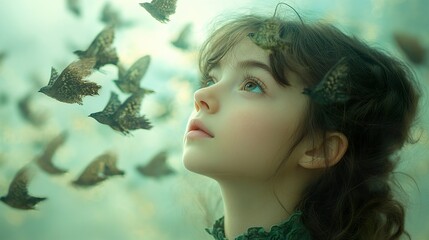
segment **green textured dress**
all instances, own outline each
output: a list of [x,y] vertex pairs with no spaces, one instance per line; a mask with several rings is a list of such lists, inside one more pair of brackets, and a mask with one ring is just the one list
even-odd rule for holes
[[[238,236],[235,240],[312,240],[310,234],[301,221],[302,212],[295,212],[283,223],[277,226],[273,226],[269,232],[267,232],[261,227],[252,227],[247,230],[247,232],[242,235]],[[217,240],[229,240],[225,237],[224,226],[224,217],[220,217],[214,224],[211,230],[207,229],[205,230]]]

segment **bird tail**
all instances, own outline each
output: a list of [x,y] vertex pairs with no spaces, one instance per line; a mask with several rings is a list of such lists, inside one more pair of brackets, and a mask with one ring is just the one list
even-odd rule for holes
[[46,200],[48,198],[44,197],[30,197],[28,200],[29,203],[33,206],[37,204],[42,201]]
[[142,117],[127,117],[123,122],[124,128],[128,129],[129,130],[145,129],[148,130],[152,128],[152,126],[150,122],[145,116],[140,116]]
[[97,61],[94,67],[94,69],[98,69],[103,66],[109,64],[117,65],[119,61],[119,58],[116,52],[116,49],[114,48],[110,48],[110,49],[103,51],[97,54]]
[[82,95],[89,96],[87,95],[91,96],[98,95],[98,91],[101,87],[101,86],[95,83],[87,81],[85,81],[80,90],[80,92]]
[[129,87],[126,86],[128,85],[119,79],[117,80],[113,80],[116,85],[121,91],[121,92],[126,93],[130,93]]

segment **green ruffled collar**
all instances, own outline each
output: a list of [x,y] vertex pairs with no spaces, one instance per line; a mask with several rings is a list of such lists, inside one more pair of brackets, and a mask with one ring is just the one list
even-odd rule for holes
[[[297,211],[290,216],[288,220],[281,224],[277,226],[273,226],[269,232],[267,232],[261,227],[252,227],[247,230],[247,232],[234,239],[237,240],[299,240],[311,240],[310,234],[305,228],[300,219],[302,212]],[[214,237],[215,240],[229,240],[225,237],[224,226],[224,217],[220,217],[214,224],[211,230],[210,229],[206,229],[207,232]]]

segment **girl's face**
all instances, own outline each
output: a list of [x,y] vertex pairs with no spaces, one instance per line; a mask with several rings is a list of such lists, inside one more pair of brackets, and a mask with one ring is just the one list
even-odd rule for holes
[[269,59],[269,53],[255,45],[249,38],[244,38],[224,56],[222,60],[209,73],[210,78],[205,81],[205,85],[194,93],[195,107],[189,119],[187,128],[184,138],[184,146],[183,159],[185,167],[191,171],[217,179],[267,179],[275,173],[294,141],[294,135],[301,121],[308,103],[306,97],[302,92],[304,87],[296,74],[292,72],[285,72],[291,86],[283,87],[277,83],[272,74]]

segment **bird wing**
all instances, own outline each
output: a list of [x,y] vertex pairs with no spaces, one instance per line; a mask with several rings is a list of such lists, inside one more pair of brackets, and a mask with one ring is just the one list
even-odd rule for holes
[[111,152],[108,152],[104,154],[104,156],[103,160],[105,164],[104,173],[104,175],[108,176],[119,175],[123,175],[124,173],[122,170],[118,169],[117,164],[117,156],[116,154]]
[[96,45],[98,50],[98,52],[94,53],[97,55],[98,53],[107,49],[112,45],[114,38],[115,34],[113,25],[108,25],[98,34],[94,40],[94,45]]
[[68,10],[75,14],[76,16],[80,16],[81,12],[80,5],[78,0],[67,0],[67,6]]
[[274,48],[286,48],[287,46],[286,42],[285,41],[281,36],[281,26],[280,22],[276,19],[272,18],[273,19],[268,19],[259,27],[258,31],[249,34],[250,39],[257,45],[262,48],[265,49],[270,50]]
[[96,54],[97,60],[96,64],[94,67],[95,69],[99,69],[101,67],[105,65],[110,64],[116,65],[118,63],[119,59],[119,58],[116,52],[116,48],[106,48],[104,49],[99,51],[97,55]]
[[50,79],[47,86],[52,86],[55,82],[58,77],[58,73],[56,69],[53,67],[51,67],[51,74]]
[[152,0],[151,3],[146,2],[144,3],[140,3],[141,6],[146,9],[147,12],[151,14],[154,18],[162,23],[169,21],[169,15],[175,13],[177,0]]
[[106,2],[103,7],[102,10],[100,20],[105,23],[114,23],[116,20],[117,22],[118,15],[117,11],[115,11],[109,2]]
[[122,80],[125,76],[127,72],[127,71],[124,65],[119,63],[117,64],[118,72],[118,80]]
[[343,102],[349,99],[348,87],[347,80],[349,72],[349,67],[347,59],[343,57],[332,67],[330,69],[319,83],[311,89],[305,88],[303,93],[308,95],[321,104],[327,104]]
[[64,172],[64,170],[62,170],[53,165],[52,160],[53,156],[59,147],[64,144],[65,141],[67,137],[67,132],[62,132],[62,133],[51,140],[46,147],[43,153],[40,157],[37,158],[37,162],[40,167],[45,170],[49,172],[49,173]]
[[115,92],[112,91],[108,102],[104,109],[101,111],[103,112],[107,115],[111,116],[118,110],[121,105],[121,103],[118,96]]
[[86,51],[86,57],[93,57],[97,56],[100,52],[110,47],[110,46],[113,42],[114,38],[114,29],[113,25],[108,25],[99,33],[97,35],[91,43],[87,50]]
[[126,116],[119,121],[119,123],[124,129],[131,130],[144,129],[148,130],[152,128],[152,126],[149,120],[148,120],[144,115],[140,117],[130,116]]
[[191,32],[192,25],[193,24],[189,23],[185,25],[179,34],[179,35],[176,40],[173,41],[172,44],[177,47],[185,50],[189,48],[189,39]]
[[146,165],[137,167],[138,171],[145,175],[152,176],[159,176],[163,174],[172,172],[172,170],[168,167],[167,162],[167,152],[165,151],[161,151],[152,158]]
[[175,13],[176,8],[177,0],[152,0],[151,3],[157,10],[161,12],[165,15],[170,15]]
[[139,114],[142,101],[143,97],[144,94],[142,92],[138,92],[133,94],[125,100],[125,102],[121,104],[121,105],[117,111],[115,112],[114,119],[118,121],[119,122],[127,116],[138,116]]
[[9,187],[8,194],[9,197],[13,199],[24,199],[28,196],[28,192],[27,188],[30,177],[26,166],[25,166],[19,170],[15,175]]
[[80,82],[85,77],[91,74],[94,66],[96,62],[96,58],[85,58],[78,60],[71,63],[62,71],[56,82],[62,83],[65,81],[76,81]]
[[148,68],[150,63],[151,59],[150,55],[147,55],[140,58],[128,69],[124,78],[124,81],[128,81],[132,82],[137,86],[139,86],[141,80],[147,71]]
[[86,183],[96,183],[100,181],[100,180],[104,178],[103,174],[105,166],[105,163],[103,159],[105,155],[100,155],[88,164],[81,174],[78,179],[78,181]]

